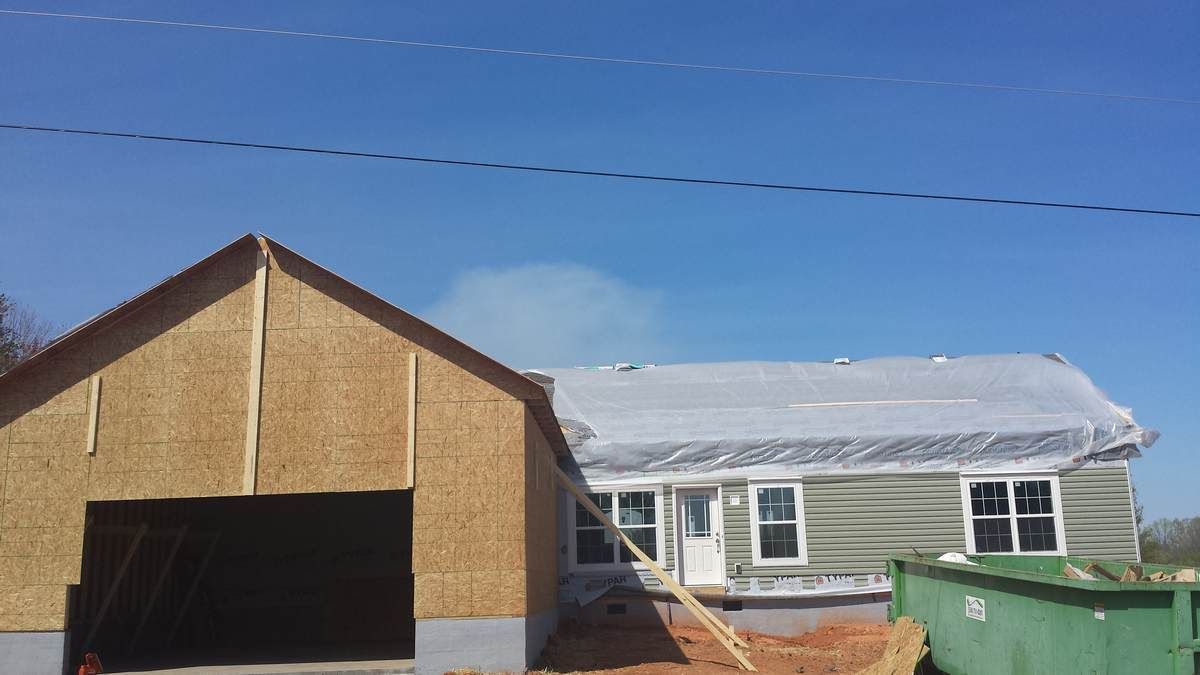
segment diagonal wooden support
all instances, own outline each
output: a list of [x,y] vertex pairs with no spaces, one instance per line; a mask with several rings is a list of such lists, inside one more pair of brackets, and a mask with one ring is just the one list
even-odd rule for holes
[[134,652],[143,631],[172,568],[176,556],[189,530],[189,525],[184,524],[178,532],[149,597],[130,642],[129,651]]
[[134,532],[134,536],[118,570],[105,595],[91,628],[84,639],[83,644],[85,650],[92,646],[92,642],[100,628],[117,593],[133,558],[137,551],[139,546],[148,530],[148,525],[142,522]]
[[[716,626],[732,642],[743,649],[749,649],[750,645],[736,635],[732,628],[722,622],[688,592],[669,574],[643,553],[639,557],[676,596],[684,606]],[[558,469],[559,481],[569,485],[567,489],[592,513],[610,525],[609,529],[615,532],[622,542],[632,549],[640,550],[635,546],[629,546],[632,543],[603,513],[567,476]]]
[[178,614],[169,632],[164,644],[165,648],[170,646],[176,633],[185,617],[196,592],[205,574],[215,552],[222,533],[218,532],[213,535],[208,549],[186,594]]
[[614,524],[607,516],[559,467],[555,466],[554,469],[558,482],[587,510],[643,563],[718,640],[735,658],[743,670],[758,672],[741,650],[750,648],[731,628],[722,622],[698,601],[672,577],[647,555]]

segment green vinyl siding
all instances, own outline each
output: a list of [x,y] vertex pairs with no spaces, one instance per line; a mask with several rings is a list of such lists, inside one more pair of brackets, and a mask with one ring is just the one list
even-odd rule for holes
[[[965,530],[959,476],[956,472],[878,474],[874,475],[845,475],[773,480],[764,482],[797,482],[801,485],[808,560],[807,566],[757,566],[753,565],[749,484],[745,478],[714,481],[668,482],[663,487],[665,569],[675,569],[675,508],[673,491],[693,484],[710,486],[719,481],[721,488],[726,576],[736,578],[739,589],[746,589],[749,577],[761,577],[763,589],[773,588],[773,577],[855,574],[863,585],[866,575],[884,571],[888,553],[912,553],[913,547],[922,554],[936,556],[949,551],[966,552]],[[1137,554],[1126,468],[1119,465],[1059,472],[1063,517],[1068,554],[1087,557],[1134,560]],[[734,495],[739,503],[729,504]]]
[[730,576],[735,576],[735,563],[742,563],[742,577],[808,576],[824,574],[868,574],[884,571],[886,556],[892,552],[910,552],[913,546],[925,554],[964,549],[964,538],[958,475],[946,473],[822,476],[802,479],[803,509],[809,564],[805,566],[754,566],[752,557],[749,506],[726,513],[726,526],[744,541],[729,542],[727,564]]
[[1114,467],[1092,468],[1060,472],[1060,484],[1067,549],[1070,555],[1094,558],[1133,561],[1137,556],[1136,540],[1126,467],[1122,464]]
[[811,574],[844,573],[871,573],[883,571],[888,554],[895,552],[911,553],[914,547],[923,554],[939,555],[948,551],[960,551],[965,549],[963,517],[958,475],[954,473],[920,473],[883,475],[814,477],[804,481],[805,510]]

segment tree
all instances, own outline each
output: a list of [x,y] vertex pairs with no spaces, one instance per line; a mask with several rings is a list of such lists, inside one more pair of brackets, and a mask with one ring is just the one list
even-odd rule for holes
[[1180,519],[1157,519],[1144,528],[1141,533],[1142,557],[1147,562],[1187,566],[1200,566],[1200,517]]
[[39,316],[29,308],[11,302],[7,296],[0,294],[0,373],[5,371],[44,347],[50,342],[54,331],[52,324]]

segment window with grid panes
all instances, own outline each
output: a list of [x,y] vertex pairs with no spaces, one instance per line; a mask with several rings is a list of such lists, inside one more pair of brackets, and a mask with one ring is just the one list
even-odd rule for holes
[[800,487],[798,484],[751,484],[754,556],[756,565],[806,564],[806,554],[803,540],[804,534]]
[[[633,543],[654,560],[659,560],[658,541],[658,493],[653,490],[616,490],[600,492],[587,493],[588,498],[603,511]],[[576,502],[574,523],[575,559],[576,565],[601,565],[633,562],[635,558],[630,550],[625,546],[590,513],[580,504]]]
[[1061,550],[1056,519],[1062,516],[1056,512],[1054,493],[1054,481],[1048,478],[1012,477],[983,477],[976,479],[965,479],[964,486],[969,503],[970,533],[975,553],[1052,553]]

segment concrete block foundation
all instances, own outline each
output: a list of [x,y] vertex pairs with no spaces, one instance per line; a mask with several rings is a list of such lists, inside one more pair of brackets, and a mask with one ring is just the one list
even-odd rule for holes
[[415,651],[417,675],[436,675],[457,669],[466,668],[482,671],[510,671],[521,672],[532,668],[537,661],[548,637],[557,628],[558,610],[549,610],[531,616],[518,617],[422,619],[416,621]]
[[[764,597],[742,596],[728,599],[736,601],[727,605],[720,599],[696,597],[718,618],[738,630],[748,630],[765,634],[792,637],[815,631],[827,625],[864,623],[882,624],[887,622],[887,607],[891,597],[890,592],[841,596],[809,597]],[[625,596],[611,593],[583,607],[575,609],[571,615],[583,624],[645,626],[679,625],[700,626],[692,613],[676,601],[640,596]],[[610,611],[609,605],[624,605]]]
[[61,675],[64,671],[65,645],[65,632],[2,632],[0,636],[0,672],[27,675]]

